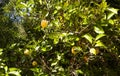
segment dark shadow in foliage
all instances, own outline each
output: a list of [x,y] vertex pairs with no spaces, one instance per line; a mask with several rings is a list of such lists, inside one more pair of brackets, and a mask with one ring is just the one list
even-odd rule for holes
[[120,0],[106,0],[108,4],[112,7],[120,9]]

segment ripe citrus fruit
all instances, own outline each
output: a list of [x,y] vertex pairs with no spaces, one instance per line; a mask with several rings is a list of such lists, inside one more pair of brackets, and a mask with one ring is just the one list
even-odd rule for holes
[[47,27],[48,23],[48,21],[46,20],[42,20],[41,23],[41,27],[43,28]]
[[90,51],[91,54],[97,55],[99,52],[99,50],[94,48],[91,48]]
[[37,66],[38,65],[37,61],[33,61],[32,64],[32,66]]
[[76,55],[78,53],[75,51],[75,47],[71,47],[73,48],[71,50],[72,54]]
[[27,49],[25,49],[24,54],[25,55],[30,55],[30,51]]

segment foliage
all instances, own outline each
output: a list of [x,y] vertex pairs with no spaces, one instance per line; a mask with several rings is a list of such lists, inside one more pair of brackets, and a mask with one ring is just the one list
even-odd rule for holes
[[0,70],[0,75],[3,76],[15,75],[16,76],[72,76],[78,76],[76,75],[85,76],[97,76],[95,75],[102,76],[115,76],[119,75],[120,69],[120,61],[119,57],[120,53],[119,51],[120,49],[119,44],[120,46],[120,29],[119,20],[118,9],[110,7],[105,0],[99,2],[96,0],[60,0],[9,0],[11,1],[1,8],[3,9],[3,13],[1,14],[0,25],[1,32],[0,33]]

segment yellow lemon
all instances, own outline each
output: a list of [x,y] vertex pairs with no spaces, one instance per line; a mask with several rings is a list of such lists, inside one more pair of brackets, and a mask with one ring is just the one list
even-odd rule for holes
[[99,52],[99,50],[94,48],[91,48],[90,51],[91,54],[97,55]]
[[77,53],[74,48],[76,47],[72,47],[71,51],[72,53],[72,54],[76,55]]
[[30,51],[27,49],[25,49],[24,54],[25,55],[30,55]]
[[33,61],[32,64],[33,66],[37,66],[38,65],[37,61]]
[[41,27],[43,28],[47,27],[48,23],[48,21],[46,20],[42,20],[41,23]]

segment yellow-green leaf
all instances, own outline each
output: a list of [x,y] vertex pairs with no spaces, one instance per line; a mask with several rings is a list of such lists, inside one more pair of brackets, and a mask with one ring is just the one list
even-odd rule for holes
[[93,37],[89,34],[85,34],[83,37],[89,41],[91,44],[92,42]]
[[104,31],[102,27],[100,26],[94,26],[94,31],[99,34],[100,34],[104,33]]

